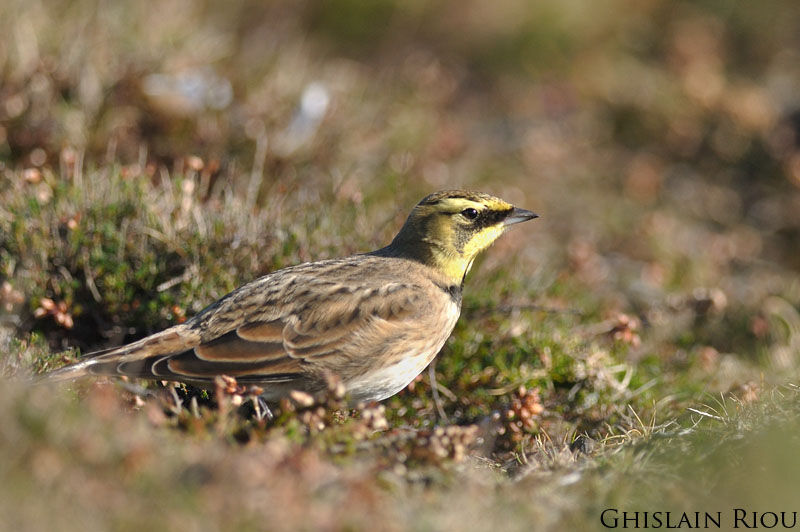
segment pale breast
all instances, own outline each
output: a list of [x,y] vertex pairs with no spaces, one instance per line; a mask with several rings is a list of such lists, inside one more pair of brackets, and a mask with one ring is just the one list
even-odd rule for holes
[[378,401],[388,398],[402,390],[430,364],[451,334],[460,314],[460,304],[454,299],[448,297],[432,303],[426,313],[422,316],[418,327],[402,334],[389,353],[380,354],[369,371],[344,383],[353,401]]

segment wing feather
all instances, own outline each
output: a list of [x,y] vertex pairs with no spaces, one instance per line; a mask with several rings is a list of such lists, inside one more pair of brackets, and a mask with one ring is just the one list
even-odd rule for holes
[[[311,361],[318,362],[323,358],[338,356],[353,357],[353,345],[368,347],[370,339],[373,345],[381,345],[387,338],[377,338],[392,328],[388,324],[401,322],[420,313],[420,288],[413,285],[393,283],[385,287],[342,291],[338,285],[332,283],[327,294],[319,295],[314,305],[301,302],[280,318],[267,321],[247,321],[236,329],[198,345],[193,351],[169,358],[166,362],[166,372],[189,377],[203,377],[222,373],[237,377],[265,377],[274,374],[302,373],[302,367]],[[164,363],[152,368],[164,372]],[[354,338],[362,340],[354,343]]]
[[223,374],[235,377],[248,376],[260,376],[266,378],[280,375],[284,376],[289,374],[300,375],[298,361],[287,357],[270,361],[248,362],[244,361],[228,362],[211,362],[198,358],[191,350],[180,355],[169,358],[166,362],[167,369],[172,373],[186,377],[205,378],[212,378],[217,375]]
[[282,341],[253,341],[241,337],[239,331],[235,330],[225,334],[215,339],[195,347],[194,352],[198,360],[205,361],[209,363],[252,363],[274,361],[285,357],[286,353]]

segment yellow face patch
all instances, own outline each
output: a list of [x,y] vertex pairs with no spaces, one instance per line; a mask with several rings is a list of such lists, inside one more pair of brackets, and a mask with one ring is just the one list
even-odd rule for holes
[[450,278],[454,283],[462,281],[477,254],[491,245],[505,231],[504,219],[514,210],[512,205],[496,197],[476,192],[453,190],[435,193],[423,199],[414,209],[392,245],[432,266]]
[[505,227],[502,222],[501,223],[491,226],[486,227],[472,237],[466,244],[463,250],[463,254],[470,257],[473,257],[491,245],[497,238],[503,234]]
[[482,201],[473,199],[457,197],[440,199],[436,204],[430,206],[431,210],[435,212],[454,214],[460,213],[467,209],[472,208],[480,212],[488,210],[499,211],[505,211],[514,207],[498,198],[488,196]]
[[448,198],[441,200],[435,206],[435,210],[439,212],[456,214],[468,208],[473,208],[479,211],[486,209],[486,205],[482,203],[462,198]]
[[432,249],[437,267],[455,282],[461,282],[475,258],[479,253],[491,245],[504,232],[505,226],[500,222],[475,231],[468,220],[459,220],[454,218],[462,211],[458,210],[453,214],[447,214],[437,218],[434,232],[436,236],[428,235],[431,241],[435,240],[437,244]]

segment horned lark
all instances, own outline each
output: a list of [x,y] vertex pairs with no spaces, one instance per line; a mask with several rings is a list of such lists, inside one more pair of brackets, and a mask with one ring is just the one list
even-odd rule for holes
[[378,401],[392,396],[409,384],[435,357],[451,333],[459,316],[464,279],[478,253],[485,249],[511,225],[536,218],[536,214],[486,194],[457,190],[437,192],[420,200],[391,244],[374,252],[343,258],[301,264],[270,273],[231,292],[186,322],[127,345],[90,354],[85,359],[50,373],[54,379],[70,379],[85,375],[109,375],[183,382],[210,388],[218,375],[233,376],[239,383],[259,385],[267,402],[277,400],[293,390],[315,393],[325,388],[329,375],[338,377],[353,401]]

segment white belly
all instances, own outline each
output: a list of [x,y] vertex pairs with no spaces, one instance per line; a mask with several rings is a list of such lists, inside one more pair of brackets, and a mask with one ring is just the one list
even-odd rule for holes
[[380,401],[396,394],[404,388],[418,375],[425,369],[436,353],[429,357],[427,353],[410,354],[397,363],[367,374],[363,379],[349,383],[347,389],[352,399],[356,401]]

